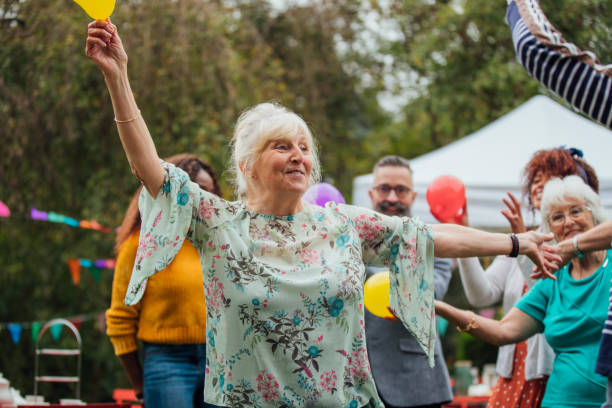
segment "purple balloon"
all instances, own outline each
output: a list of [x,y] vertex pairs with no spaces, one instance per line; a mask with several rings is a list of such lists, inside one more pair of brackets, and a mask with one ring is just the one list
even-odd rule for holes
[[330,184],[326,183],[319,183],[308,188],[303,197],[304,201],[324,207],[327,202],[333,202],[339,204],[344,204],[345,201],[340,191]]

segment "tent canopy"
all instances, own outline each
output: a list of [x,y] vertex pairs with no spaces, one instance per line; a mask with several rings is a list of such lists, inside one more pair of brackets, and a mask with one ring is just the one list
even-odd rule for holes
[[[511,112],[472,134],[446,146],[411,160],[415,189],[419,193],[412,209],[413,214],[428,222],[436,222],[429,212],[425,196],[427,186],[439,176],[449,174],[461,179],[466,185],[470,223],[476,227],[491,229],[508,229],[508,223],[500,213],[504,206],[501,200],[509,190],[520,198],[521,172],[526,164],[537,150],[554,148],[559,146],[576,147],[584,152],[584,158],[596,171],[600,181],[600,193],[603,204],[608,210],[612,208],[612,131],[594,123],[571,111],[545,96],[536,96]],[[353,203],[360,206],[371,207],[367,191],[372,186],[373,174],[354,178]],[[526,222],[538,222],[531,215],[524,212]]]

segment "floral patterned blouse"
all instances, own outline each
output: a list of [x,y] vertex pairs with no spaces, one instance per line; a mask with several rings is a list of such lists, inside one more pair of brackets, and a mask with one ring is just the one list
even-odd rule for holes
[[359,207],[329,204],[324,208],[307,204],[301,212],[288,216],[269,216],[248,211],[243,202],[228,202],[199,188],[184,171],[164,162],[165,180],[156,200],[143,189],[139,204],[142,217],[140,240],[134,268],[125,301],[130,305],[139,301],[145,289],[147,278],[170,263],[187,237],[198,250],[202,261],[207,311],[207,331],[205,401],[219,406],[240,407],[382,407],[371,373],[366,350],[363,313],[365,265],[386,266],[391,270],[390,304],[396,315],[419,341],[433,366],[435,335],[433,299],[433,238],[428,226],[408,218],[390,217]]

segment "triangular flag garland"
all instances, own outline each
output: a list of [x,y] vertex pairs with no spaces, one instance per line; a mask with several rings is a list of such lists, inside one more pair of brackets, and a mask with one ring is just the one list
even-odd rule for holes
[[70,258],[67,262],[74,285],[79,285],[80,281],[81,268],[87,268],[90,272],[96,281],[100,282],[100,269],[114,269],[116,263],[115,259],[102,259],[93,261],[88,259],[82,259]]
[[[32,220],[67,224],[72,227],[88,229],[100,231],[106,233],[110,233],[110,228],[99,224],[96,220],[79,220],[54,212],[45,212],[32,207],[29,216]],[[84,267],[90,270],[96,281],[100,281],[100,269],[114,269],[115,265],[115,259],[102,259],[93,261],[88,259],[76,259],[72,258],[68,260],[68,264],[73,282],[77,285],[80,283],[80,268]],[[37,320],[33,322],[0,322],[0,333],[1,335],[6,327],[14,344],[19,344],[23,329],[31,329],[31,337],[33,342],[36,342],[43,324]],[[86,321],[94,321],[96,328],[103,333],[106,331],[105,312],[92,314],[82,315],[65,318],[71,322],[79,331],[82,323]],[[59,340],[64,325],[58,324],[50,327],[50,331],[52,336],[55,341]],[[7,218],[11,217],[11,212],[4,202],[0,201],[0,218]],[[113,230],[119,233],[119,226]]]
[[[18,344],[20,342],[22,331],[29,329],[31,330],[32,341],[36,342],[43,323],[36,321],[32,322],[0,322],[0,335],[5,327],[8,331],[14,344]],[[96,328],[104,334],[106,330],[105,317],[105,312],[90,314],[69,317],[65,319],[71,322],[79,331],[83,322],[92,321],[94,322]],[[53,339],[58,342],[64,325],[58,324],[50,327],[50,331]]]
[[52,211],[50,212],[44,212],[32,207],[30,213],[30,218],[34,220],[61,223],[77,228],[91,229],[106,233],[110,233],[110,228],[99,224],[96,220],[78,220]]
[[[107,233],[111,232],[111,228],[101,225],[95,220],[80,220],[61,214],[52,211],[48,212],[38,210],[34,207],[31,207],[29,217],[30,219],[38,221],[46,221],[56,223],[62,223],[77,228],[79,228],[95,230]],[[0,201],[0,218],[7,218],[11,217],[11,212],[7,205],[4,202]],[[118,227],[113,230],[118,234],[119,228]]]

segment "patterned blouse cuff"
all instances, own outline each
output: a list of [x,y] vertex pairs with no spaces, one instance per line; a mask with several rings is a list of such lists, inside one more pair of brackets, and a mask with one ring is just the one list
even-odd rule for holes
[[142,221],[138,249],[134,266],[125,299],[125,304],[133,305],[139,302],[143,295],[146,287],[147,279],[155,273],[164,269],[170,264],[182,246],[190,226],[192,218],[197,185],[191,182],[188,175],[182,170],[169,163],[162,162],[165,174],[161,190],[155,199],[143,188],[139,200],[139,205]]

